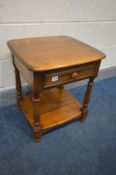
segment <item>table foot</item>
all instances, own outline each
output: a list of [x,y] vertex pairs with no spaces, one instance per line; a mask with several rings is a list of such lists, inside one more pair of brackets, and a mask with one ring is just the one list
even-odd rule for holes
[[40,140],[41,138],[41,131],[36,129],[33,130],[34,135],[34,139],[37,144]]
[[80,122],[84,122],[87,116],[88,112],[89,111],[85,108],[86,109],[82,109],[82,114],[80,120]]

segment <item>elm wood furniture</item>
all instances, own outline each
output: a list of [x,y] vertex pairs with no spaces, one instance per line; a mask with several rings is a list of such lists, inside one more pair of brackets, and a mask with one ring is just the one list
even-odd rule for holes
[[[33,38],[19,39],[8,41],[8,46],[12,53],[14,67],[15,69],[16,85],[17,99],[17,103],[19,107],[23,112],[27,120],[33,129],[35,141],[37,142],[40,140],[42,133],[47,131],[55,127],[78,118],[83,122],[87,115],[88,109],[88,104],[93,84],[94,78],[97,76],[101,60],[106,56],[101,52],[94,48],[70,37],[64,36],[52,36],[50,37],[41,37]],[[64,90],[63,85],[69,83],[81,80],[89,78],[88,86],[84,97],[83,104],[81,104],[72,96],[68,92]],[[22,75],[32,87],[32,93],[24,95],[22,95],[22,90],[20,76],[20,72]]]

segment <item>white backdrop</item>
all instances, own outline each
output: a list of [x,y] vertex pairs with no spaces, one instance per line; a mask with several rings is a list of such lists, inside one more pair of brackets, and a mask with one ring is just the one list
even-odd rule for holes
[[102,66],[101,64],[101,69],[108,67],[116,66],[116,0],[0,0],[0,88],[9,88],[14,86],[14,74],[9,51],[6,44],[7,40],[18,38],[35,36],[56,35],[67,35],[72,36],[89,44],[92,45],[101,50],[107,55],[107,59],[103,61]]

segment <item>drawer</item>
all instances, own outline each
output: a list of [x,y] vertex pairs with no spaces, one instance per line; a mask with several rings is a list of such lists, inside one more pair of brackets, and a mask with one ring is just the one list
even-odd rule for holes
[[82,64],[84,65],[75,66],[63,69],[56,70],[52,71],[45,72],[43,76],[43,85],[45,88],[48,87],[57,85],[61,84],[65,84],[71,82],[78,81],[78,80],[87,78],[92,76],[96,76],[97,75],[100,63],[101,62],[92,62],[94,63]]

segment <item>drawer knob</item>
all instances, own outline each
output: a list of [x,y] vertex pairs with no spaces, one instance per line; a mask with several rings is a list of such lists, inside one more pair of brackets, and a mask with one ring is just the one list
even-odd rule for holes
[[76,72],[72,74],[72,78],[76,79],[77,78],[79,74]]

